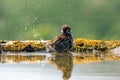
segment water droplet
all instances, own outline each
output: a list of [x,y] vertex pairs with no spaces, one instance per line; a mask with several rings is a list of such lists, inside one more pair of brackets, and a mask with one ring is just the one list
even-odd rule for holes
[[27,30],[27,27],[25,27],[25,30]]
[[33,22],[37,20],[37,18],[36,16],[33,20]]
[[38,33],[34,33],[34,36],[35,38],[40,35]]

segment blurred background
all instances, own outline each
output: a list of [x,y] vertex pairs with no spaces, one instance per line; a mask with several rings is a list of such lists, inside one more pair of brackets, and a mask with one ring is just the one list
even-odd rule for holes
[[120,39],[120,0],[0,0],[0,39],[5,40],[35,40],[46,39],[44,40],[50,39],[50,40],[54,38],[56,35],[60,33],[60,29],[61,25],[66,24],[67,24],[72,27],[72,31],[74,38],[81,38],[94,39],[111,40]]

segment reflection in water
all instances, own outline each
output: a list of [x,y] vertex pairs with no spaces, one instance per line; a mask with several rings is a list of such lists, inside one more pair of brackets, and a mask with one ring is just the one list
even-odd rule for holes
[[73,63],[74,65],[77,64],[81,64],[97,62],[107,61],[116,60],[120,60],[120,56],[112,54],[108,52],[104,53],[103,52],[91,53],[87,54],[89,53],[72,54],[71,53],[67,54],[66,53],[64,54],[54,53],[56,54],[47,54],[41,53],[43,54],[39,53],[19,53],[21,52],[16,53],[12,53],[4,52],[4,54],[1,54],[0,61],[2,63],[22,63],[20,62],[25,63],[41,63],[43,60],[43,62],[46,61],[47,63],[54,64],[57,68],[58,70],[62,71],[63,76],[62,74],[62,76],[63,80],[69,80],[71,76],[73,67]]
[[113,54],[108,51],[104,52],[95,52],[97,53],[92,52],[86,53],[84,52],[80,54],[75,54],[74,56],[73,63],[76,64],[80,64],[89,63],[98,62],[107,61],[111,61],[116,60],[114,61],[119,60],[120,60],[120,56]]
[[[19,52],[15,53],[17,52],[11,53],[5,52],[1,54],[0,55],[0,62],[4,62],[8,63],[13,62],[18,63],[23,62],[32,63],[30,62],[34,63],[38,63],[45,60],[50,60],[46,62],[50,62],[53,61],[55,62],[61,60],[61,62],[63,62],[68,61],[68,62],[72,60],[74,64],[81,64],[95,62],[99,62],[113,60],[120,60],[120,56],[118,55],[112,54],[108,52],[104,53],[100,52],[94,53],[82,53],[76,54],[78,53],[71,55],[73,54],[58,54],[60,53],[56,54],[51,54],[41,53],[43,54],[39,53],[23,53]],[[47,56],[48,55],[50,56]],[[52,59],[49,59],[50,58]]]
[[18,63],[22,62],[29,63],[34,62],[35,63],[39,62],[46,59],[44,58],[47,56],[38,54],[33,53],[35,54],[27,53],[15,53],[11,54],[13,53],[7,54],[9,53],[5,54],[6,53],[0,55],[1,57],[0,56],[2,64],[4,62],[9,63],[10,62],[14,63],[14,62]]
[[55,55],[54,53],[51,59],[51,62],[55,64],[58,70],[61,70],[63,75],[62,76],[63,80],[69,80],[69,79],[71,76],[73,65],[73,61],[71,52],[70,54],[64,54],[56,53]]
[[[76,54],[78,53],[71,55],[73,54],[62,54],[58,53],[54,54],[51,55],[50,53],[48,57],[47,55],[49,54],[43,53],[45,54],[41,53],[43,54],[39,53],[26,53],[22,52],[24,53],[19,52],[9,53],[11,52],[7,53],[9,52],[4,52],[4,55],[2,52],[0,55],[0,62],[7,62],[5,63],[11,62],[15,62],[19,63],[21,62],[36,63],[46,60],[50,60],[46,62],[49,62],[54,61],[55,58],[56,61],[59,61],[61,58],[61,62],[66,62],[70,61],[70,58],[72,62],[73,61],[74,64],[81,64],[95,62],[99,62],[113,60],[120,60],[120,56],[118,55],[113,54],[108,52],[102,53],[104,52],[90,53],[82,53]],[[72,56],[74,58],[71,58]],[[53,58],[54,56],[54,59]]]

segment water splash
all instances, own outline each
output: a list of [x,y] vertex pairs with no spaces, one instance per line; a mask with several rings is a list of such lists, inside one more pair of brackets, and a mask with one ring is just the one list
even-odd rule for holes
[[27,30],[27,27],[23,28],[26,30]]
[[34,17],[33,22],[34,22],[39,18],[36,17]]
[[40,32],[37,32],[34,28],[33,30],[33,34],[34,38],[38,38],[36,37],[40,36]]
[[35,38],[40,35],[38,33],[34,33],[34,38]]

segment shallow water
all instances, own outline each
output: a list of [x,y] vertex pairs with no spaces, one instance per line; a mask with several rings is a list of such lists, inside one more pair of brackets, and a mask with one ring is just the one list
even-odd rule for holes
[[40,53],[17,53],[17,55],[12,53],[8,53],[4,55],[2,55],[0,67],[0,80],[81,80],[79,79],[84,80],[113,80],[120,79],[120,61],[116,60],[108,60],[105,58],[106,59],[95,57],[85,57],[78,55],[71,54],[63,55],[56,54]]

